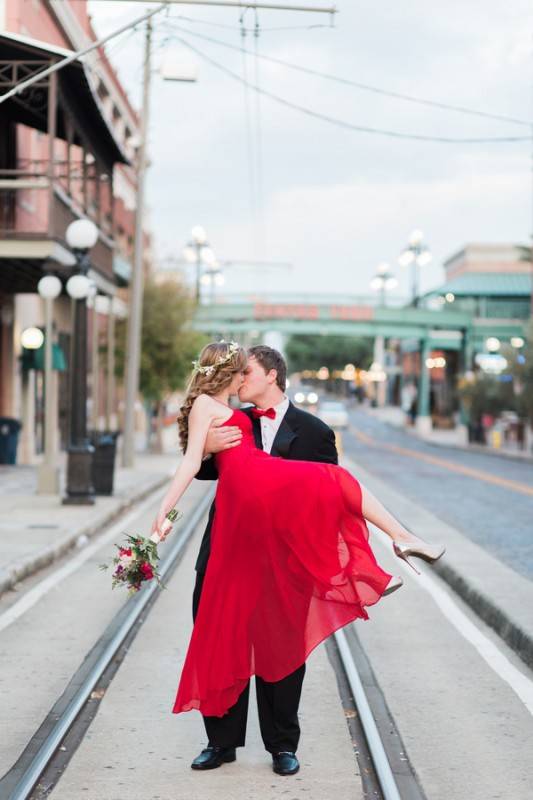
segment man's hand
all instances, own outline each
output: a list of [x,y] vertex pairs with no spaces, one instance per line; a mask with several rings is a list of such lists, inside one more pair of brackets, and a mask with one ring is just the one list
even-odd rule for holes
[[242,438],[242,430],[237,426],[228,426],[220,422],[215,422],[209,428],[205,442],[203,456],[210,454],[214,454],[240,445]]

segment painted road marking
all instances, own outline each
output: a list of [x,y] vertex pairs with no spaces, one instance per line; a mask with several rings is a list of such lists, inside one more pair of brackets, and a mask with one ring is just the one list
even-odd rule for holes
[[495,476],[482,470],[476,469],[461,465],[440,457],[427,454],[414,450],[391,444],[382,443],[374,439],[367,434],[353,428],[349,428],[355,437],[364,444],[391,452],[420,460],[456,473],[464,475],[529,496],[533,496],[533,487],[520,482]]
[[[408,565],[397,559],[397,566],[404,570],[411,580],[415,580],[425,591],[429,593],[447,620],[454,626],[461,636],[473,646],[487,664],[515,693],[524,704],[531,715],[533,715],[533,681],[516,668],[491,639],[487,636],[474,624],[453,599],[428,572],[423,571],[421,575],[416,575]],[[383,540],[384,535],[376,526],[370,525],[371,530],[377,534],[374,538],[383,547],[390,549],[388,542]]]

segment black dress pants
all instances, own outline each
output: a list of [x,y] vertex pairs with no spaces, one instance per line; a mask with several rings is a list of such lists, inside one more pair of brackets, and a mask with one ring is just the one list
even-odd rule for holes
[[[278,682],[270,683],[257,676],[255,680],[260,729],[265,749],[271,753],[286,751],[296,752],[300,736],[300,729],[298,719],[298,711],[306,665],[304,664],[295,671]],[[213,746],[230,747],[244,746],[245,742],[249,697],[249,681],[237,701],[223,717],[203,716],[209,744]],[[197,572],[196,582],[193,595],[193,620],[196,620],[204,578],[204,573]]]

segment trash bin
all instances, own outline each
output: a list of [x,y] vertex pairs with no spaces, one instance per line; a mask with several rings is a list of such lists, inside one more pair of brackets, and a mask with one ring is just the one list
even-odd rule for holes
[[91,444],[95,447],[92,463],[92,478],[94,490],[97,495],[111,495],[113,492],[114,472],[116,449],[116,444],[119,433],[118,431],[91,431],[90,436]]
[[9,417],[0,417],[0,464],[16,464],[16,458],[19,432],[22,426],[19,420]]

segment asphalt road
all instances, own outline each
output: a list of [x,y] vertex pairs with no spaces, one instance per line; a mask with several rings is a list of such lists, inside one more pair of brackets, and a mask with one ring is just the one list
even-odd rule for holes
[[521,575],[533,580],[533,464],[509,459],[427,444],[413,436],[378,420],[358,408],[350,412],[350,428],[342,434],[343,449],[351,459],[404,495],[431,512],[497,557]]

